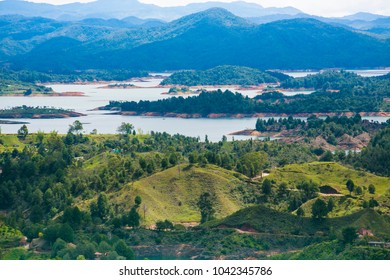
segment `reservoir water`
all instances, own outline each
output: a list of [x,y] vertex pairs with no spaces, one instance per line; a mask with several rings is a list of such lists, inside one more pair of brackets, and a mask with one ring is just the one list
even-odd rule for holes
[[[129,88],[125,89],[105,88],[106,84],[89,84],[85,85],[71,84],[63,84],[47,85],[57,92],[84,92],[85,96],[37,97],[0,97],[0,107],[1,109],[24,105],[31,106],[43,106],[72,109],[88,116],[78,118],[83,124],[85,134],[90,132],[95,129],[100,134],[113,134],[117,133],[117,129],[122,122],[132,123],[136,129],[146,133],[151,131],[162,132],[173,134],[177,133],[189,136],[198,137],[202,139],[207,135],[210,141],[217,141],[221,140],[223,135],[228,136],[228,140],[233,138],[227,135],[232,132],[247,129],[253,129],[257,120],[254,118],[232,119],[227,118],[219,119],[189,119],[114,115],[107,111],[92,111],[98,107],[107,105],[110,100],[137,101],[144,100],[155,100],[171,97],[161,93],[169,91],[165,88],[156,88],[160,82],[160,79],[153,78],[141,81],[131,82],[131,83],[141,88]],[[13,119],[13,121],[21,121],[28,122],[28,128],[30,132],[35,132],[42,131],[47,132],[56,131],[61,134],[67,133],[69,126],[77,119],[73,118],[65,119]],[[0,124],[2,133],[16,133],[21,124]],[[252,97],[258,94],[259,91],[254,90],[252,91],[242,91],[243,94]],[[389,118],[381,117],[370,117],[366,119],[383,122]],[[290,92],[287,94],[292,95],[301,93],[308,94],[311,92]],[[235,136],[234,139],[247,139],[248,137]]]

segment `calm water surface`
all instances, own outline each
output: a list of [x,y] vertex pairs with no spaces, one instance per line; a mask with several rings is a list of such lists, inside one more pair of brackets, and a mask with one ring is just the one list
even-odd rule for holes
[[[389,73],[390,71],[390,69],[377,69],[373,70],[347,70],[345,71],[352,72],[353,72],[361,76],[366,77],[371,77],[385,75]],[[295,78],[305,77],[309,75],[314,75],[319,73],[319,71],[283,71],[284,74],[291,76]]]
[[[94,109],[101,106],[107,105],[110,100],[134,101],[147,100],[151,101],[171,97],[169,96],[160,94],[169,90],[165,88],[155,88],[162,80],[153,78],[145,81],[130,82],[142,88],[116,89],[112,89],[102,88],[108,84],[71,85],[63,84],[47,85],[57,92],[84,92],[85,96],[69,97],[0,97],[0,108],[9,108],[22,105],[33,106],[38,106],[59,107],[67,109],[73,109],[76,111],[87,115],[88,116],[78,118],[83,124],[85,133],[90,133],[93,129],[97,129],[98,133],[107,134],[114,134],[122,122],[128,122],[133,124],[135,128],[145,133],[152,131],[165,132],[172,134],[178,133],[189,136],[199,137],[203,140],[206,134],[211,141],[219,141],[223,136],[235,131],[246,129],[254,129],[256,121],[256,118],[234,119],[188,119],[113,115],[106,111],[91,111]],[[32,120],[20,119],[13,120],[29,122],[28,127],[30,132],[44,131],[45,132],[57,131],[62,134],[67,132],[69,126],[77,119],[73,118],[65,119],[36,119]],[[21,125],[8,125],[2,124],[1,129],[2,133],[16,133]],[[256,96],[260,91],[255,90],[251,91],[242,91],[243,94],[252,97]],[[383,122],[388,118],[375,117],[371,117],[367,119]],[[308,94],[312,92],[289,92],[288,95],[302,94]],[[247,139],[248,137],[235,136],[234,139]],[[236,91],[232,88],[224,88],[229,90]],[[227,139],[233,139],[229,135]]]

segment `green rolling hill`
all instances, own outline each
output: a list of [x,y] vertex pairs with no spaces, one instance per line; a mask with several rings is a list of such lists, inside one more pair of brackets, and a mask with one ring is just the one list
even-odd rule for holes
[[362,227],[371,229],[374,235],[388,238],[390,235],[390,224],[388,220],[372,209],[365,209],[353,214],[342,217],[325,219],[318,221],[308,218],[301,218],[291,214],[279,212],[262,206],[255,206],[243,209],[223,219],[209,222],[203,226],[209,227],[232,228],[241,229],[245,231],[262,233],[304,235],[328,235],[332,230],[340,234],[341,230],[346,227],[351,227],[360,228]]
[[[197,203],[201,194],[207,192],[214,194],[216,199],[215,203],[216,217],[221,218],[231,214],[247,205],[244,198],[247,193],[253,191],[251,186],[247,186],[244,180],[246,176],[211,165],[208,165],[204,168],[185,164],[181,166],[180,174],[177,166],[170,168],[124,186],[121,190],[108,193],[110,202],[117,207],[123,213],[127,213],[134,204],[134,199],[137,195],[142,197],[142,202],[140,213],[143,219],[143,205],[147,208],[143,225],[153,225],[156,221],[167,219],[175,223],[192,222],[196,223],[200,221],[200,214]],[[87,208],[89,201],[80,204]]]

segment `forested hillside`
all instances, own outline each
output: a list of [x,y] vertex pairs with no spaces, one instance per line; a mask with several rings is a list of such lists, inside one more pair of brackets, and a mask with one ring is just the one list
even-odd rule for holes
[[175,73],[162,81],[161,85],[183,85],[187,86],[210,85],[240,85],[244,86],[253,85],[257,85],[265,83],[275,83],[283,79],[288,79],[289,76],[274,72],[269,71],[265,72],[253,68],[232,66],[219,66],[217,67],[203,71],[184,71]]
[[[184,17],[161,26],[139,27],[118,26],[105,24],[101,26],[89,21],[73,22],[63,22],[40,18],[26,18],[18,16],[2,16],[0,31],[2,35],[0,53],[1,61],[10,63],[14,68],[66,73],[73,70],[100,69],[124,69],[160,71],[165,70],[196,69],[207,69],[221,65],[237,65],[263,69],[291,69],[379,67],[387,67],[390,61],[388,42],[351,30],[312,19],[296,19],[273,22],[257,26],[222,9],[215,8]],[[370,49],[364,53],[363,49]]]

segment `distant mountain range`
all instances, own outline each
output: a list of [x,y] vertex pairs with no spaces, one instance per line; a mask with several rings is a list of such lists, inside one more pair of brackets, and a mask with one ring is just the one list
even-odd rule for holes
[[75,3],[63,5],[55,5],[34,3],[21,0],[5,0],[0,2],[0,15],[20,15],[28,17],[41,17],[53,19],[61,21],[80,21],[87,20],[87,24],[93,21],[95,25],[99,24],[97,18],[100,22],[100,25],[104,26],[119,27],[129,27],[133,25],[157,26],[184,16],[203,11],[212,8],[222,8],[240,17],[247,18],[251,23],[262,24],[280,20],[302,18],[312,18],[329,23],[335,23],[357,29],[384,37],[390,38],[390,17],[367,13],[363,12],[339,18],[328,18],[310,15],[292,7],[278,8],[265,8],[257,4],[240,1],[229,3],[216,2],[196,3],[184,6],[172,7],[160,7],[155,5],[145,4],[135,0],[99,0],[88,3]]
[[262,24],[276,21],[281,20],[291,19],[306,18],[310,18],[318,20],[327,23],[337,24],[355,29],[356,29],[374,34],[382,35],[386,37],[390,37],[390,17],[366,13],[360,13],[353,15],[340,18],[327,18],[300,13],[295,15],[281,14],[276,14],[265,16],[258,17],[254,17],[246,18],[251,22],[257,24]]
[[309,18],[303,18],[284,20],[258,25],[243,18],[236,16],[224,9],[215,8],[189,15],[169,23],[164,23],[153,20],[139,20],[132,18],[120,21],[116,20],[88,19],[76,22],[62,22],[50,19],[15,16],[0,16],[0,62],[15,68],[60,72],[82,69],[131,69],[154,70],[206,69],[221,65],[238,65],[264,69],[303,69],[388,67],[390,63],[390,41],[363,34],[351,29]]
[[145,4],[135,0],[99,0],[88,3],[75,3],[63,5],[59,5],[41,4],[18,0],[5,0],[0,3],[0,15],[8,15],[13,14],[22,15],[30,17],[36,16],[61,20],[81,20],[86,18],[121,19],[132,16],[144,19],[149,18],[154,18],[169,21],[194,13],[206,10],[207,9],[216,7],[223,8],[238,16],[245,17],[256,17],[274,14],[283,14],[294,15],[302,12],[292,7],[280,8],[265,8],[257,4],[240,1],[230,3],[212,2],[190,4],[186,6],[172,7],[160,7],[155,5]]

